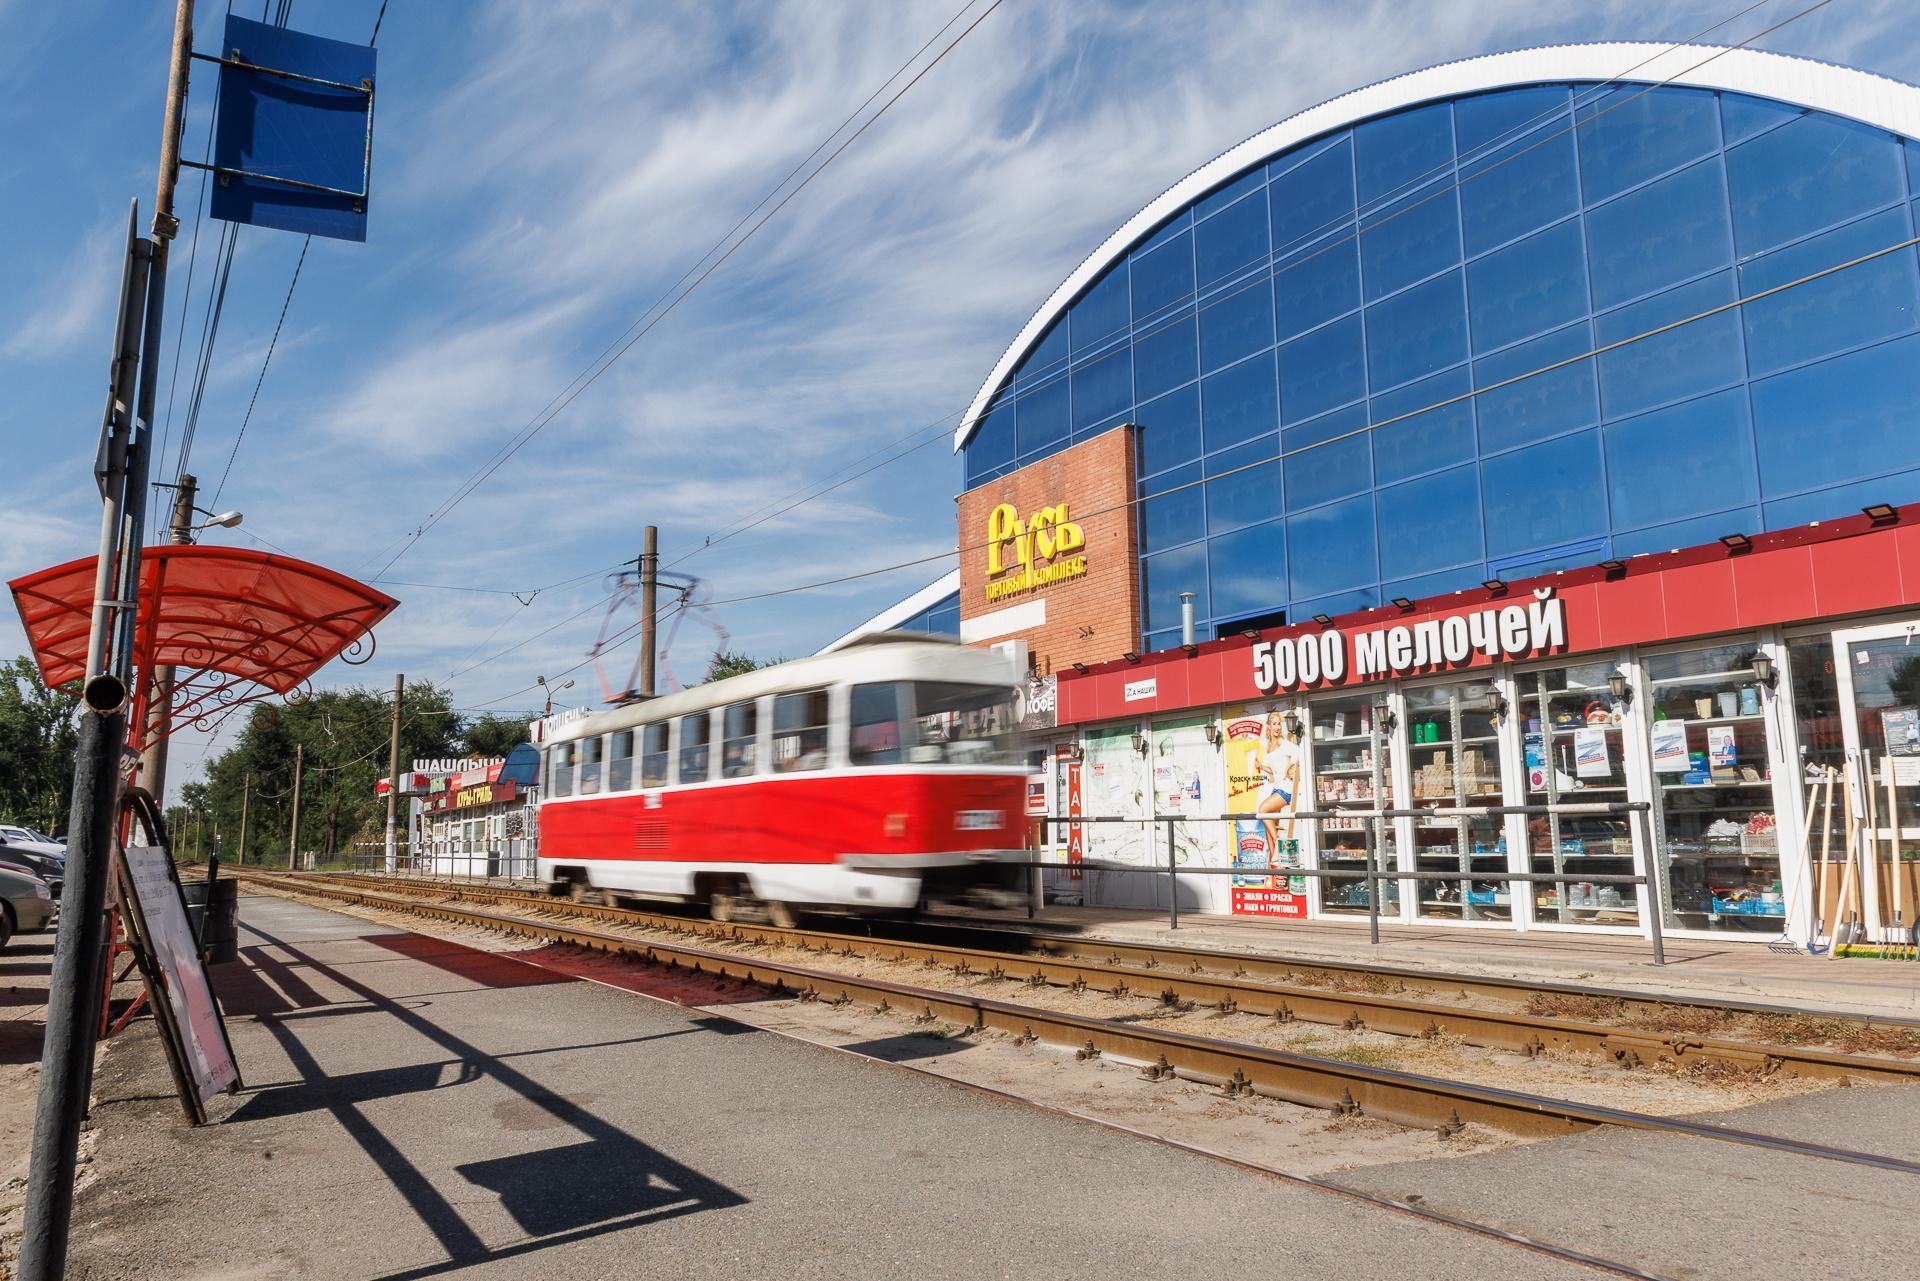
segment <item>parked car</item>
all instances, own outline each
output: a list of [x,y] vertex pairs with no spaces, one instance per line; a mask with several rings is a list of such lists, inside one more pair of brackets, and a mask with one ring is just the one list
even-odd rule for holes
[[24,873],[47,883],[51,889],[53,898],[58,899],[64,880],[64,860],[18,847],[10,842],[0,840],[0,867]]
[[57,858],[64,862],[66,847],[65,843],[22,825],[0,824],[0,842],[38,854]]
[[37,877],[7,868],[0,868],[0,949],[4,949],[16,932],[30,933],[44,931],[54,917],[55,905],[49,884]]

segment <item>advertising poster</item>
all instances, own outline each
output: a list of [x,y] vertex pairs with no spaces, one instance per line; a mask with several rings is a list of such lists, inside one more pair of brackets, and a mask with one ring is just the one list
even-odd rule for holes
[[1534,790],[1543,790],[1547,784],[1544,736],[1541,732],[1534,731],[1524,734],[1524,753],[1530,788]]
[[1883,709],[1881,715],[1887,754],[1896,757],[1920,757],[1920,709],[1910,706]]
[[1708,727],[1707,734],[1709,761],[1712,768],[1731,768],[1737,765],[1737,750],[1735,733],[1733,726],[1717,725]]
[[1306,877],[1272,876],[1272,870],[1301,866],[1299,829],[1294,817],[1302,791],[1303,755],[1299,742],[1289,734],[1285,709],[1277,704],[1257,704],[1228,709],[1223,742],[1227,812],[1237,816],[1233,826],[1232,867],[1246,870],[1231,877],[1233,914],[1304,919],[1307,911]]
[[1579,728],[1573,733],[1576,770],[1577,775],[1582,778],[1608,778],[1611,772],[1606,731],[1599,728]]
[[1652,759],[1654,772],[1673,773],[1687,773],[1691,767],[1687,745],[1687,721],[1670,719],[1653,721],[1651,732]]

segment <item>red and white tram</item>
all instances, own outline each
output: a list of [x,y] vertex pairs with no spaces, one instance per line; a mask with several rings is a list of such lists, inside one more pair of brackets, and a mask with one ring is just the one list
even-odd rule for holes
[[706,903],[718,920],[755,911],[784,922],[798,906],[881,912],[914,911],[926,898],[985,884],[1010,886],[1012,869],[997,865],[1025,859],[1023,807],[1027,777],[1017,729],[1012,671],[1003,655],[926,637],[885,633],[839,650],[580,717],[545,734],[546,786],[540,808],[539,875],[556,892],[611,897],[626,895]]

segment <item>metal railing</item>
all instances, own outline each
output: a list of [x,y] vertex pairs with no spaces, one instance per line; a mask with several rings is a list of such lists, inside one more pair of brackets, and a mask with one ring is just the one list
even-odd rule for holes
[[[1498,818],[1510,815],[1553,817],[1624,816],[1640,828],[1643,850],[1653,850],[1647,801],[1530,805],[1446,806],[1423,808],[1347,808],[1268,815],[1256,814],[1117,816],[1048,816],[1037,818],[1045,838],[1057,825],[1096,824],[1166,825],[1166,862],[1164,867],[1082,860],[1077,862],[1028,861],[1022,866],[1041,871],[1123,873],[1167,878],[1170,929],[1179,929],[1178,880],[1184,876],[1226,876],[1358,881],[1365,883],[1370,943],[1379,944],[1381,885],[1400,881],[1489,882],[1508,884],[1559,884],[1561,903],[1566,903],[1566,886],[1578,884],[1644,887],[1647,902],[1645,908],[1654,965],[1665,965],[1660,877],[1647,874],[1603,874],[1467,869],[1441,872],[1379,867],[1376,842],[1380,822],[1396,819],[1453,819]],[[1365,820],[1365,869],[1290,866],[1182,867],[1177,862],[1177,833],[1182,823],[1316,822],[1332,820]]]
[[[452,882],[515,883],[533,879],[536,874],[536,854],[527,841],[515,841],[492,846],[454,850],[400,848],[392,875],[408,879]],[[371,842],[349,854],[348,867],[355,873],[387,874],[386,856],[381,842]]]

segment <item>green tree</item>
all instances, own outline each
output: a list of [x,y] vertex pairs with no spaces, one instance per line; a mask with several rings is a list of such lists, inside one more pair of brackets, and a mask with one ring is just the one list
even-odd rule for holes
[[515,746],[529,739],[529,724],[523,719],[488,713],[467,724],[463,732],[463,743],[467,754],[480,757],[503,757]]
[[77,741],[75,717],[77,702],[71,691],[56,691],[46,688],[32,659],[21,655],[0,668],[0,817],[48,832],[65,832]]
[[785,660],[777,659],[763,661],[735,651],[715,650],[703,681],[709,682],[748,673]]

